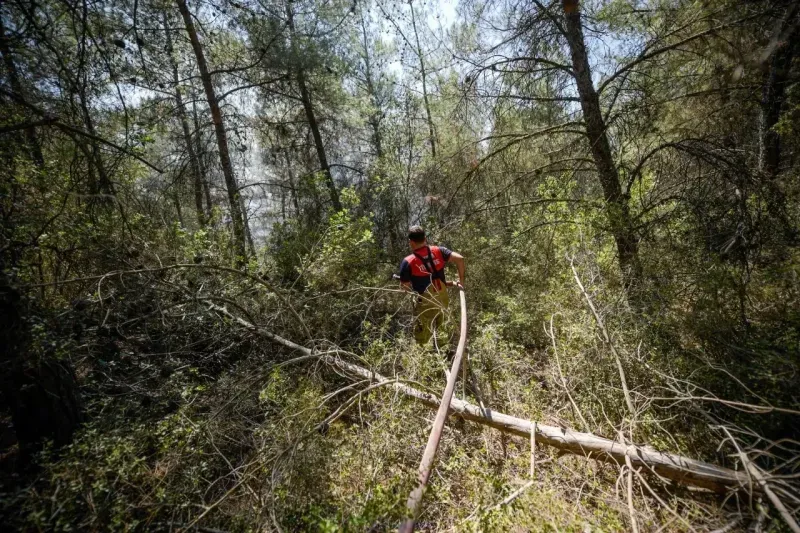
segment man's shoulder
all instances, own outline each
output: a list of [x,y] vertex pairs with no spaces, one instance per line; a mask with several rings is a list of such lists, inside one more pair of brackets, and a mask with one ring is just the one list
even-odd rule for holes
[[[444,256],[449,256],[452,252],[453,251],[444,246],[436,246],[435,248]],[[433,246],[432,249],[434,248]]]

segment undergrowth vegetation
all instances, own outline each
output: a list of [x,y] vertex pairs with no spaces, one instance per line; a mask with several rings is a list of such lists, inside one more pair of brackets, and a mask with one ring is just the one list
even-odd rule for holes
[[[313,341],[319,351],[333,354],[436,394],[442,387],[450,334],[456,332],[456,308],[438,349],[415,346],[409,332],[411,298],[386,279],[387,270],[366,260],[373,237],[363,220],[341,211],[316,238],[297,235],[306,245],[278,233],[288,249],[308,250],[295,259],[293,280],[286,280],[278,261],[249,276],[216,265],[207,236],[174,234],[171,263],[155,266],[161,254],[151,248],[137,256],[137,266],[58,287],[63,302],[83,295],[86,301],[51,316],[62,332],[35,326],[32,346],[56,345],[56,357],[70,360],[81,383],[88,420],[64,448],[47,447],[36,456],[37,471],[29,483],[3,495],[4,513],[15,527],[41,529],[158,529],[202,527],[236,530],[278,526],[292,531],[391,530],[402,519],[416,464],[427,437],[429,414],[420,406],[389,389],[340,375],[325,364],[270,342],[231,318],[237,317],[297,342]],[[629,419],[616,366],[572,272],[573,265],[621,355],[636,408],[632,438],[656,448],[734,466],[704,416],[716,415],[771,440],[794,434],[793,416],[774,413],[747,415],[714,403],[699,406],[690,397],[711,395],[766,405],[784,403],[796,369],[786,355],[792,341],[785,321],[771,321],[769,312],[752,315],[746,344],[720,334],[737,331],[737,310],[709,315],[702,298],[653,305],[646,321],[631,311],[613,280],[613,264],[581,246],[560,245],[547,228],[525,246],[492,242],[480,228],[466,224],[451,234],[433,229],[434,236],[469,257],[469,378],[458,385],[456,395],[501,413],[614,438],[621,421]],[[447,426],[420,527],[436,530],[615,530],[627,528],[628,507],[620,491],[619,468],[538,447],[533,484],[505,506],[499,503],[529,481],[530,447],[527,441],[454,418]],[[724,523],[726,512],[716,497],[649,480],[658,497],[643,489],[634,495],[641,528],[685,529]],[[771,289],[752,281],[751,308],[769,307]],[[701,282],[715,287],[717,272]],[[601,238],[583,231],[584,242]]]
[[[412,333],[416,298],[391,278],[409,249],[408,228],[421,223],[431,244],[444,246],[466,257],[467,350],[455,395],[475,409],[448,418],[416,527],[426,531],[798,531],[800,463],[800,10],[795,0],[560,0],[360,1],[278,0],[6,0],[0,11],[0,525],[20,531],[392,531],[401,523],[459,336],[459,298],[452,288],[450,315],[432,345],[418,346]],[[671,478],[651,464],[655,456],[674,462]],[[497,420],[515,416],[511,429]]]

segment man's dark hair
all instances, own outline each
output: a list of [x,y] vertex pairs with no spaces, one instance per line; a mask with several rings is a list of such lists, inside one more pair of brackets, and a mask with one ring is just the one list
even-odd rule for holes
[[425,230],[419,225],[414,225],[409,228],[408,233],[408,239],[416,243],[422,243],[426,238]]

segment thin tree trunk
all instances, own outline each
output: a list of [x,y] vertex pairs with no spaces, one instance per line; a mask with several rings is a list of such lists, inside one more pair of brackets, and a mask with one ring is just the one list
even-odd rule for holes
[[420,64],[420,69],[422,85],[423,99],[429,132],[429,140],[431,148],[431,155],[436,159],[436,142],[435,131],[429,101],[427,87],[427,76],[423,53],[420,44],[418,30],[417,31],[415,12],[413,6],[410,0],[409,5],[411,9],[411,18],[416,44],[416,50]]
[[75,143],[78,149],[83,155],[86,161],[86,178],[88,185],[89,194],[94,195],[98,193],[97,179],[95,173],[95,167],[92,154],[87,142],[86,142],[81,138],[76,138]]
[[[298,66],[295,70],[296,77],[303,107],[309,124],[321,169],[324,174],[332,205],[337,212],[342,209],[338,192],[330,168],[316,117],[307,85],[304,70],[302,66]],[[293,14],[291,6],[291,2],[287,0],[286,5],[287,24],[290,34],[290,43],[294,60],[299,60],[299,56],[297,51],[295,30]]]
[[[240,207],[242,214],[246,241],[251,257],[256,257],[256,251],[254,242],[249,224],[249,216],[247,206],[245,202],[245,195],[239,194]],[[243,183],[247,184],[247,172],[245,156],[242,154],[242,160],[243,174],[242,179]]]
[[[319,191],[314,176],[308,173],[303,174],[298,176],[297,175],[300,199],[304,198],[306,192],[313,201],[313,206],[307,202],[304,202],[304,217],[310,225],[317,225],[322,221],[322,217],[324,206],[324,200],[320,199]],[[317,161],[316,154],[308,149],[302,149],[302,155],[303,159],[302,164],[302,168],[313,168]],[[314,143],[309,130],[306,140],[305,145],[309,146]]]
[[255,256],[256,254],[254,242],[251,231],[249,227],[249,223],[247,211],[244,201],[244,197],[241,195],[239,196],[241,211],[242,211],[245,234],[247,244],[250,251],[251,256]]
[[336,211],[342,210],[338,192],[331,173],[326,153],[315,114],[307,87],[304,73],[302,69],[298,69],[296,75],[303,105],[312,135],[320,166],[324,174],[332,205]]
[[561,0],[566,20],[566,37],[569,45],[574,73],[587,132],[593,157],[604,196],[606,212],[616,244],[624,282],[630,296],[641,280],[642,271],[638,256],[638,241],[634,233],[627,197],[623,195],[616,165],[613,159],[597,93],[593,85],[582,28],[579,6],[579,0]]
[[[372,70],[372,61],[370,55],[370,42],[367,31],[367,26],[361,10],[361,28],[364,52],[363,58],[364,64],[364,75],[367,92],[373,107],[368,120],[372,131],[372,140],[375,151],[378,173],[382,174],[384,150],[381,128],[381,121],[383,114],[375,87]],[[378,217],[376,230],[378,237],[378,242],[383,243],[385,234],[388,255],[392,258],[395,248],[395,227],[392,190],[385,187],[379,194],[379,204],[383,212],[384,217]]]
[[762,88],[761,113],[759,124],[759,170],[764,172],[770,177],[775,177],[779,171],[781,159],[781,143],[780,134],[773,129],[780,119],[782,107],[786,97],[786,89],[789,82],[789,76],[797,45],[793,41],[798,37],[798,31],[793,31],[786,42],[775,51],[770,61],[769,68],[765,74]]
[[363,58],[365,70],[364,72],[367,91],[373,106],[373,109],[368,121],[373,131],[373,142],[376,153],[376,158],[380,161],[383,156],[382,136],[380,129],[381,111],[377,93],[376,94],[372,72],[372,64],[369,51],[369,40],[366,27],[366,23],[363,17],[363,9],[361,15],[361,27],[363,40],[364,54]]
[[215,128],[221,165],[226,185],[233,228],[234,244],[234,249],[237,256],[236,262],[241,265],[245,262],[247,255],[245,244],[246,239],[242,212],[239,200],[240,196],[234,173],[228,146],[227,134],[222,115],[202,47],[197,34],[186,0],[176,0],[178,8],[183,18],[196,58],[198,67]]
[[[94,153],[92,148],[92,144],[86,138],[75,136],[73,140],[85,159],[86,163],[86,178],[88,186],[88,191],[90,196],[89,203],[93,203],[94,197],[100,193],[100,188],[97,177],[97,166]],[[70,94],[69,101],[73,113],[80,114],[81,118],[84,118],[83,106],[79,105],[76,101],[74,96]]]
[[288,149],[285,149],[284,151],[286,162],[286,166],[287,176],[291,194],[292,202],[295,212],[295,217],[300,217],[300,210],[298,197],[298,193],[295,182],[293,170],[292,168],[290,155]]
[[[83,2],[81,13],[82,30],[79,41],[77,73],[73,82],[77,88],[78,102],[86,130],[93,136],[97,136],[89,106],[86,91],[88,83],[86,68],[87,59],[86,58],[88,46],[87,42],[89,11],[87,2]],[[91,148],[91,160],[97,171],[98,177],[96,190],[91,194],[113,195],[114,191],[99,147],[96,141],[92,140],[88,143]]]
[[790,75],[792,64],[798,48],[797,40],[800,34],[796,28],[789,36],[786,42],[774,52],[769,64],[769,68],[764,75],[762,89],[761,110],[759,124],[759,148],[758,169],[767,179],[763,182],[768,191],[766,198],[769,213],[780,221],[783,233],[788,242],[797,242],[797,232],[787,211],[786,193],[775,179],[780,172],[782,160],[782,139],[775,127],[779,122],[786,97],[786,88],[791,84]]
[[196,95],[193,88],[192,108],[193,110],[193,122],[195,130],[193,136],[196,148],[195,152],[197,156],[199,167],[203,178],[202,183],[203,191],[206,204],[206,219],[210,222],[213,208],[208,177],[208,169],[205,160],[205,151],[202,142],[202,138],[199,120],[196,105]]
[[[92,194],[113,195],[114,193],[113,187],[105,166],[100,149],[95,141],[89,141],[89,154],[90,162],[97,171],[98,177],[95,190],[91,191]],[[97,135],[89,108],[86,99],[85,89],[82,85],[78,92],[79,104],[84,122],[87,132],[93,136]]]
[[178,221],[181,228],[185,227],[180,200],[179,188],[176,183],[173,192],[173,200],[175,205]]
[[177,60],[174,55],[171,33],[166,12],[163,12],[163,23],[165,34],[167,52],[170,60],[172,71],[176,105],[176,111],[182,127],[184,141],[189,159],[189,163],[193,179],[193,189],[197,220],[201,227],[205,226],[206,220],[203,205],[202,175],[197,155],[192,139],[190,127],[186,113],[181,92]]
[[206,205],[206,217],[210,222],[213,212],[213,208],[209,184],[207,179],[204,179],[202,183],[203,187],[203,191]]
[[406,168],[404,202],[406,223],[404,227],[408,228],[411,224],[410,187],[411,177],[413,166],[413,157],[414,135],[411,120],[411,108],[409,95],[407,94],[404,102],[407,131],[408,156]]

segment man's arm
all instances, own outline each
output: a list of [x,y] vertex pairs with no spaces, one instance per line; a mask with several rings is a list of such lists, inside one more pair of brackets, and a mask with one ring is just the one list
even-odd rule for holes
[[464,288],[465,280],[465,258],[457,252],[451,252],[451,253],[448,259],[448,263],[454,263],[457,267],[459,278],[459,283],[463,289]]
[[401,263],[399,270],[400,274],[396,277],[399,279],[401,288],[408,292],[412,292],[413,290],[411,283],[410,267],[405,259]]

